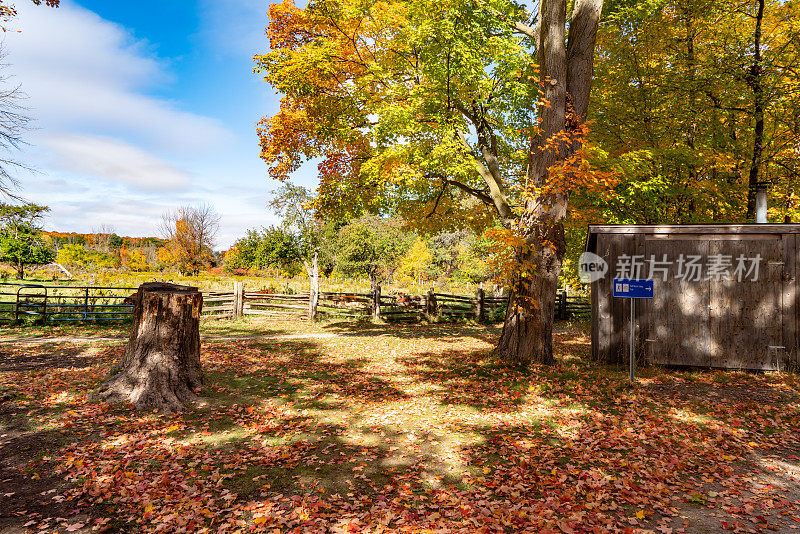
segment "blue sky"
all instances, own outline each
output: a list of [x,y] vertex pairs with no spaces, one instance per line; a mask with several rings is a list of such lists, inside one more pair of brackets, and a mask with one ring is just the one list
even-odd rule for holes
[[[255,122],[278,109],[278,97],[252,70],[252,54],[266,50],[266,0],[172,0],[127,2],[104,0],[63,0],[60,9],[36,7],[18,0],[19,16],[13,24],[22,32],[8,31],[4,37],[6,71],[28,96],[25,105],[36,123],[19,158],[38,170],[35,174],[18,173],[24,199],[51,207],[46,226],[50,230],[87,232],[109,225],[120,235],[141,236],[156,235],[161,213],[180,205],[210,202],[222,216],[217,248],[226,248],[247,229],[279,222],[267,206],[270,191],[278,186],[267,178],[266,167],[259,158]],[[297,176],[297,183],[313,186],[315,169],[310,165]]]

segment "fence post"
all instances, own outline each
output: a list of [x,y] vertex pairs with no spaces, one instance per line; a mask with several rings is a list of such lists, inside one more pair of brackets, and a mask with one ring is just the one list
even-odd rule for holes
[[477,294],[477,299],[476,318],[478,322],[484,322],[485,318],[485,293],[483,288],[479,288]]
[[232,309],[230,313],[231,319],[236,319],[236,313],[238,309],[237,296],[237,283],[238,282],[234,281],[232,291]]
[[84,303],[84,321],[88,320],[88,305],[89,297],[88,299],[89,292],[89,288],[87,287],[85,288]]
[[372,294],[372,319],[381,319],[381,285],[379,284],[375,286],[375,290]]
[[428,293],[426,299],[426,313],[429,320],[432,320],[436,313],[437,304],[435,294],[431,288]]
[[380,319],[380,307],[381,291],[381,287],[379,283],[375,289],[373,293],[373,319]]
[[233,315],[233,319],[240,319],[244,314],[244,282],[239,281],[235,281],[234,284]]
[[566,291],[561,291],[559,294],[559,311],[560,319],[565,320],[569,319],[567,307]]

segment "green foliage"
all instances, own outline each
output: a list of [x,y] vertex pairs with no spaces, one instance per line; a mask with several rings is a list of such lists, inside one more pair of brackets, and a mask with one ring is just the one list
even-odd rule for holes
[[263,234],[263,239],[261,245],[258,250],[258,262],[264,266],[278,266],[284,269],[289,270],[296,268],[300,255],[300,251],[297,236],[282,228],[270,227]]
[[260,270],[272,267],[281,269],[290,273],[295,273],[299,271],[298,262],[302,259],[297,236],[285,229],[272,226],[261,231],[249,230],[244,238],[238,240],[225,256],[224,269],[228,272],[242,269],[247,270]]
[[[117,267],[119,264],[117,259],[114,255],[96,250],[92,250],[88,249],[82,245],[74,244],[64,246],[58,251],[57,262],[74,269],[105,269]],[[134,271],[139,269],[130,269]]]
[[0,237],[0,261],[7,262],[17,267],[20,279],[24,277],[24,265],[39,265],[51,262],[53,258],[53,252],[42,243],[40,230],[27,225],[21,224],[4,229]]
[[368,277],[373,287],[381,281],[390,277],[398,267],[402,257],[411,246],[411,237],[403,232],[399,221],[392,219],[386,219],[375,216],[364,216],[349,223],[341,228],[338,238],[338,255],[337,268],[346,275],[364,275]]
[[51,262],[54,256],[52,249],[48,247],[43,238],[39,222],[49,208],[33,204],[15,205],[0,204],[0,261],[12,264],[17,271],[18,278],[24,278],[24,270],[26,265],[39,265]]
[[485,239],[468,230],[460,230],[452,232],[442,232],[430,238],[429,243],[432,259],[428,269],[430,278],[438,281],[441,286],[447,283],[477,283],[485,281],[490,277],[488,266],[486,260],[491,244]]
[[[468,230],[442,232],[431,237],[416,234],[405,229],[402,221],[374,216],[364,216],[340,227],[332,222],[321,224],[314,229],[320,248],[320,268],[324,276],[368,278],[373,286],[379,282],[393,282],[407,290],[421,291],[428,282],[434,281],[441,287],[460,287],[485,281],[491,277],[486,259],[492,246],[491,241]],[[299,263],[303,257],[302,238],[287,230],[285,226],[260,230],[250,230],[225,254],[224,271],[228,273],[256,272],[273,268],[292,274],[299,271]]]
[[273,198],[270,205],[277,214],[283,218],[283,227],[297,236],[300,255],[300,260],[310,265],[316,250],[319,270],[328,275],[333,271],[336,261],[337,249],[337,233],[343,222],[338,219],[328,217],[323,219],[316,209],[317,200],[311,191],[301,186],[297,186],[287,182],[282,185],[280,189],[273,192]]

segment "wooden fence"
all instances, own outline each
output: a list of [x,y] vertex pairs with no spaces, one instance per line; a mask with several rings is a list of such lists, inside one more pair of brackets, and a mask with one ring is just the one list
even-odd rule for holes
[[[430,292],[424,295],[382,294],[379,287],[374,293],[340,292],[320,293],[317,312],[320,317],[367,318],[371,317],[392,321],[416,322],[423,319],[432,320],[439,318],[472,319],[484,322],[498,322],[504,319],[508,298],[485,295],[482,289],[472,296]],[[49,321],[119,321],[129,317],[133,307],[132,295],[137,288],[117,287],[61,286],[30,284],[0,284],[0,320],[18,321],[27,318]],[[234,282],[233,291],[203,291],[203,304],[202,315],[209,318],[236,319],[246,316],[308,317],[310,293],[282,294],[246,290],[243,282]],[[571,296],[562,291],[557,294],[555,319],[565,319],[590,315],[590,306],[587,300],[577,296]]]
[[[498,322],[504,319],[508,297],[487,296],[481,289],[473,296],[429,292],[425,295],[385,294],[379,288],[374,292],[363,293],[355,292],[324,292],[319,295],[317,312],[319,317],[378,318],[390,321],[416,322],[423,319],[448,318],[467,318],[485,322]],[[254,315],[265,316],[308,317],[310,293],[280,294],[261,291],[246,291],[242,283],[237,281],[232,292],[219,292],[204,300],[203,315],[224,318],[237,318]],[[591,310],[589,302],[584,298],[561,291],[557,294],[555,319],[566,319],[590,316]]]

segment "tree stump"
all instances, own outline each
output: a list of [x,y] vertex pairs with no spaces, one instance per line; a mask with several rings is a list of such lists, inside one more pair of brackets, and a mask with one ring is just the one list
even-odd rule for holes
[[188,403],[198,399],[198,392],[204,381],[200,360],[199,318],[202,306],[202,295],[197,288],[158,282],[141,284],[134,298],[133,321],[130,337],[123,356],[112,375],[102,384],[96,396],[107,402],[131,402],[136,409],[156,408],[171,412],[184,410]]

